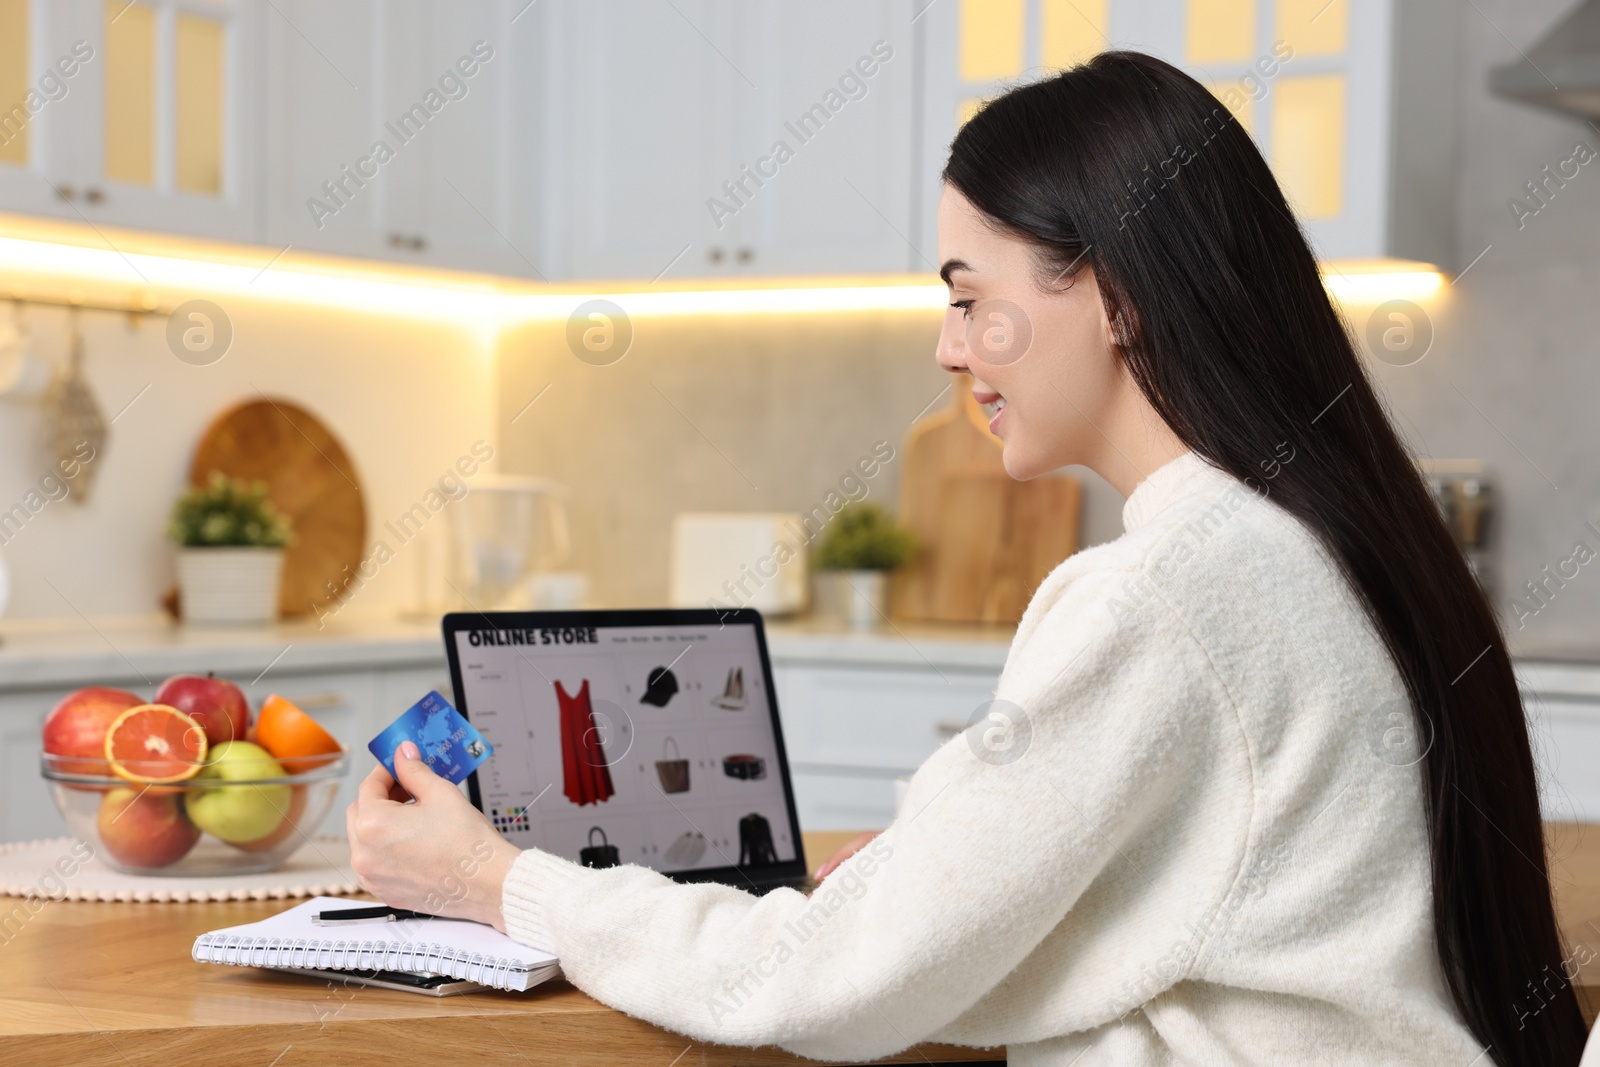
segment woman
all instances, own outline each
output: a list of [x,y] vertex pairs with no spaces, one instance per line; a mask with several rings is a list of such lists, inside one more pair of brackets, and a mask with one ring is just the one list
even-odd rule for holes
[[841,861],[813,895],[678,884],[637,866],[595,871],[503,842],[462,798],[412,759],[397,764],[413,806],[380,768],[348,818],[356,869],[373,893],[413,908],[453,871],[454,843],[489,834],[495,850],[454,910],[559,953],[570,980],[605,1003],[704,1041],[782,1047],[821,1058],[869,1059],[927,1039],[1007,1049],[1016,1064],[1125,1063],[1576,1063],[1585,1036],[1552,913],[1528,734],[1506,649],[1491,613],[1373,392],[1275,180],[1248,136],[1195,80],[1148,56],[1111,53],[990,102],[953,141],[940,208],[940,269],[952,295],[937,354],[945,369],[971,375],[1016,479],[1083,463],[1126,494],[1123,538],[1073,555],[1041,584],[1020,625],[998,688],[994,724],[942,746],[912,778],[901,817],[866,849]]

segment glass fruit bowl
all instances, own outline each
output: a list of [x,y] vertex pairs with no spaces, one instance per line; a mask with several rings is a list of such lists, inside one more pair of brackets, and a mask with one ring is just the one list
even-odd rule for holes
[[183,780],[144,781],[140,778],[174,778],[174,760],[168,759],[143,767],[139,761],[119,760],[116,774],[109,760],[43,754],[41,772],[71,833],[94,846],[97,857],[118,871],[139,875],[176,876],[257,873],[273,870],[306,843],[327,814],[350,764],[347,752],[277,761],[247,760],[179,763]]

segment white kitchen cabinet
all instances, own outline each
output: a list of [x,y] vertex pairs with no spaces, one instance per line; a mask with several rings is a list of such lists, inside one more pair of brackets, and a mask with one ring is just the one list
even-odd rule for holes
[[760,84],[736,132],[738,168],[723,177],[748,191],[741,204],[719,189],[713,195],[736,212],[718,232],[719,243],[731,243],[735,270],[750,274],[787,275],[932,271],[934,248],[915,249],[911,240],[916,57],[911,3],[880,0],[798,5],[771,0],[749,8],[755,25],[743,53]]
[[519,68],[538,59],[537,20],[524,19],[512,26],[517,6],[505,0],[455,0],[447,5],[425,0],[403,0],[382,5],[382,35],[389,43],[384,57],[385,119],[394,128],[430,101],[444,103],[390,164],[390,194],[385,203],[385,240],[395,258],[412,258],[435,266],[540,278],[536,240],[514,240],[511,234],[526,224],[521,210],[537,199],[537,186],[516,167],[515,156],[538,133],[536,98],[517,95]]
[[10,842],[67,835],[67,829],[54,802],[49,786],[40,774],[41,730],[45,715],[64,692],[25,690],[0,694],[0,767],[4,777],[0,782],[0,841]]
[[[65,181],[78,155],[73,132],[91,119],[96,97],[84,74],[82,58],[94,45],[88,40],[71,36],[75,28],[70,18],[51,17],[51,8],[40,2],[26,4],[9,4],[0,9],[0,48],[5,49],[0,74],[5,83],[0,96],[6,111],[0,114],[0,204],[7,210],[37,215],[77,217],[71,206],[56,193],[56,183]],[[40,84],[47,71],[55,77],[47,84]]]
[[[915,68],[910,0],[833,0],[801,6],[768,0],[729,5],[701,1],[663,4],[648,0],[599,0],[550,8],[546,15],[545,248],[553,277],[635,279],[905,271],[916,257],[910,246]],[[865,56],[871,77],[853,70]]]
[[1600,666],[1538,661],[1517,661],[1517,673],[1530,723],[1530,732],[1539,773],[1542,814],[1547,821],[1600,821]]
[[1534,696],[1526,701],[1540,781],[1541,808],[1545,818],[1552,821],[1593,821],[1600,818],[1600,699],[1585,699],[1562,696]]
[[146,0],[136,5],[110,0],[39,0],[26,6],[28,46],[9,57],[1,76],[50,100],[46,79],[56,75],[64,89],[29,119],[19,157],[0,164],[0,208],[73,220],[235,240],[252,240],[256,234],[257,65],[254,44],[259,13],[255,0]]
[[[894,818],[894,785],[892,775],[874,776],[855,771],[795,769],[792,774],[801,826],[804,831],[841,831],[883,829]],[[826,859],[826,855],[808,856],[808,862],[813,869]]]
[[840,664],[813,661],[784,663],[775,659],[774,669],[787,754],[793,770],[801,825],[806,830],[876,829],[887,825],[894,816],[893,777],[912,773],[939,746],[964,730],[973,713],[992,699],[999,670],[958,670],[948,666]]
[[390,177],[387,170],[367,179],[346,177],[370,156],[385,120],[380,89],[382,53],[377,3],[366,0],[329,4],[306,0],[275,0],[264,25],[265,93],[264,240],[276,246],[376,258],[385,255],[384,204]]
[[[12,144],[0,144],[0,209],[263,244],[263,264],[280,249],[294,249],[540,279],[635,279],[890,272],[929,269],[931,248],[916,237],[917,39],[913,0],[823,0],[819,3],[616,0],[534,5],[516,0],[347,0],[336,5],[297,0],[66,0],[32,4],[16,27],[0,25],[0,81],[21,92],[79,39],[95,53]],[[196,129],[212,137],[214,160],[196,163]],[[5,30],[28,40],[6,52]]]
[[730,258],[712,259],[718,238],[705,202],[738,166],[733,117],[749,107],[757,91],[736,69],[741,34],[749,32],[746,5],[717,6],[709,0],[590,0],[582,4],[542,5],[545,28],[544,96],[549,145],[543,170],[545,255],[552,276],[563,278],[674,278],[727,272]]
[[[958,126],[978,103],[1019,82],[1039,78],[1111,47],[1145,51],[1183,68],[1228,101],[1273,167],[1320,260],[1395,258],[1451,267],[1456,261],[1451,197],[1439,193],[1454,164],[1454,58],[1460,6],[1443,0],[1122,0],[962,0],[929,6],[919,23],[925,36],[919,238],[932,242],[941,169]],[[1198,130],[1190,149],[1199,152],[1207,134]]]
[[519,210],[525,209],[536,191],[514,168],[517,137],[513,118],[533,108],[514,99],[516,53],[530,42],[510,34],[515,13],[503,0],[483,0],[445,5],[416,0],[330,4],[280,0],[265,28],[267,164],[264,240],[273,245],[456,269],[538,276],[530,254],[511,244]]

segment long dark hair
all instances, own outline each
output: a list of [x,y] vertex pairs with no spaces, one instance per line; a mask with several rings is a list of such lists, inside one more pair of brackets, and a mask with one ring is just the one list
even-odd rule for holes
[[[1123,338],[1122,355],[1137,386],[1180,439],[1211,463],[1254,486],[1281,442],[1302,443],[1312,461],[1282,465],[1270,484],[1271,498],[1313,530],[1355,590],[1404,679],[1426,751],[1423,764],[1432,863],[1433,923],[1439,961],[1456,1007],[1473,1034],[1505,1065],[1573,1065],[1587,1033],[1567,976],[1551,900],[1534,767],[1524,713],[1507,649],[1492,611],[1380,403],[1319,277],[1318,266],[1271,172],[1245,130],[1201,84],[1168,64],[1136,52],[1106,52],[1081,66],[998,97],[981,109],[954,139],[943,178],[996,224],[1036,245],[1045,276],[1067,277],[1090,265]],[[1545,996],[1529,1001],[1531,983],[1540,983]]]

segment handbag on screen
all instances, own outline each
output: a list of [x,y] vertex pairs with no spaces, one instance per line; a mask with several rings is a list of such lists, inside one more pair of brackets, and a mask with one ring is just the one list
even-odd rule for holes
[[665,861],[675,867],[689,867],[699,862],[705,852],[707,845],[706,839],[702,833],[690,830],[680,835],[667,850],[664,856]]
[[739,867],[775,864],[779,862],[776,855],[769,821],[757,813],[752,813],[742,817],[739,824],[740,838],[740,855],[738,863]]
[[[603,828],[596,826],[589,831],[589,845],[580,850],[580,864],[585,867],[601,869],[619,866],[621,862],[617,847],[609,843]],[[602,840],[599,845],[594,845],[594,836],[597,832]]]
[[[657,761],[655,765],[663,792],[669,794],[681,793],[690,790],[690,769],[689,760],[680,756],[678,746],[674,738],[668,736],[663,743],[663,758]],[[672,751],[672,758],[666,758],[669,744]]]

